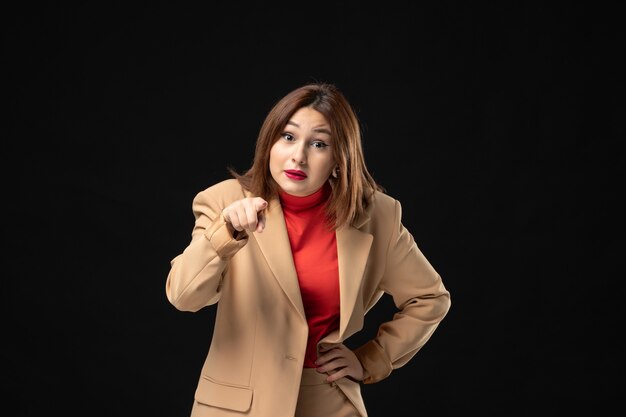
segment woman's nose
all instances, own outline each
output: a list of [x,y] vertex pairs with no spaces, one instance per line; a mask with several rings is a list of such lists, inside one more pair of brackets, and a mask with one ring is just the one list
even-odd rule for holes
[[297,146],[292,157],[292,161],[299,165],[302,165],[306,163],[306,153],[303,146]]

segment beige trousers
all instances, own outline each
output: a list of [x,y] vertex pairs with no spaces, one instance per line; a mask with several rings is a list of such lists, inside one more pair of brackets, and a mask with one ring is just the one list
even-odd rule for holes
[[304,368],[301,381],[295,417],[362,417],[350,401],[336,385],[325,381],[327,374],[317,372],[314,368]]

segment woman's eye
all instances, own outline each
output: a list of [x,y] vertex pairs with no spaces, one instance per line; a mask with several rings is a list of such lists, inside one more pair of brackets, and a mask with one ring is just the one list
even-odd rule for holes
[[285,140],[289,141],[293,141],[294,139],[293,135],[292,135],[288,133],[282,133],[281,135]]
[[319,142],[313,142],[313,144],[312,144],[315,148],[322,149],[328,146],[326,143],[317,141]]

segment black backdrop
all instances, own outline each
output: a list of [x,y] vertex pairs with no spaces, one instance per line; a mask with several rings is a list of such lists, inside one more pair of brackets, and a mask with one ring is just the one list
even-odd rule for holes
[[[509,416],[539,412],[594,411],[611,407],[623,390],[623,314],[620,307],[623,273],[623,222],[619,208],[624,164],[624,33],[617,9],[600,6],[493,5],[477,6],[472,3],[365,7],[356,2],[281,6],[264,4],[196,6],[156,2],[140,6],[94,4],[72,7],[58,4],[14,6],[3,13],[3,61],[7,123],[3,123],[4,236],[2,380],[16,415],[40,416],[56,410],[64,415],[185,416],[190,410],[196,379],[210,341],[214,307],[193,314],[179,312],[167,303],[164,288],[170,260],[188,244],[193,221],[190,203],[195,193],[227,176],[226,167],[248,168],[260,123],[274,102],[292,88],[313,80],[336,83],[354,105],[363,124],[365,153],[372,175],[403,204],[404,222],[451,292],[454,304],[440,328],[411,362],[380,383],[362,387],[371,417],[408,414],[451,416],[466,414]],[[377,324],[394,312],[391,301],[385,297],[366,317],[366,328],[347,343],[356,345],[375,334]]]

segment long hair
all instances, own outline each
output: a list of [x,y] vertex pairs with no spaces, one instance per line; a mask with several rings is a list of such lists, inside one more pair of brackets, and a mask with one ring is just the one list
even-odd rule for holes
[[309,107],[324,115],[330,126],[331,131],[333,156],[338,168],[338,178],[328,177],[332,190],[326,209],[327,218],[333,228],[338,228],[347,224],[352,225],[365,211],[376,191],[384,192],[383,187],[376,182],[368,171],[364,160],[361,131],[358,119],[352,107],[344,96],[334,85],[326,83],[312,83],[300,87],[290,92],[277,102],[265,118],[257,139],[253,164],[244,174],[240,174],[230,167],[229,172],[237,179],[242,186],[253,194],[267,200],[275,197],[278,192],[278,185],[272,177],[269,168],[271,148],[279,138],[288,121],[297,110],[304,107]]

